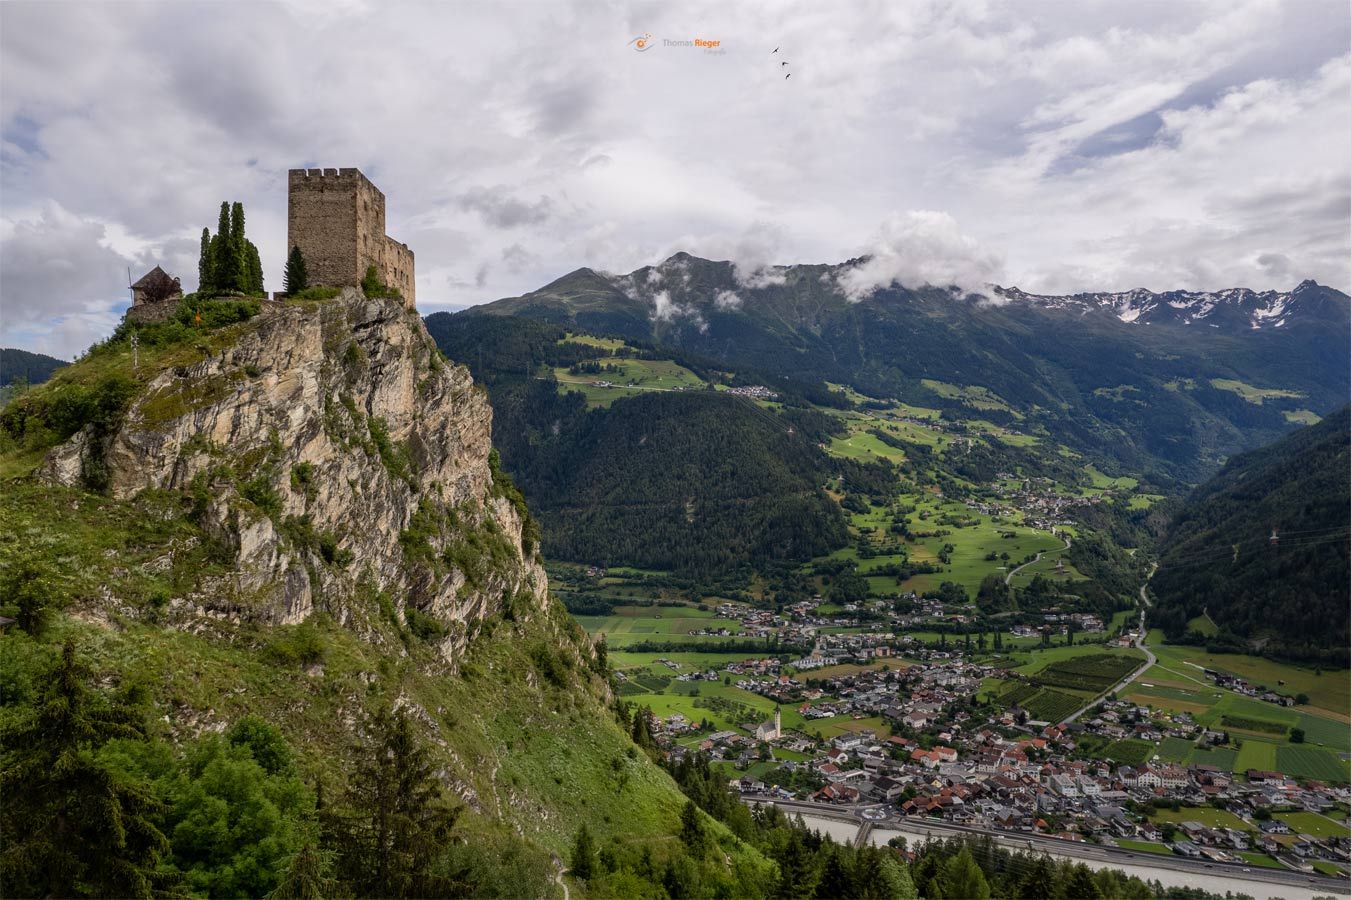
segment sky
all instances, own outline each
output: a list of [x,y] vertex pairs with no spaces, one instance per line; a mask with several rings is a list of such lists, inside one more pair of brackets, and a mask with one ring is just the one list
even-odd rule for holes
[[128,303],[127,281],[158,263],[193,289],[200,228],[214,224],[221,200],[244,202],[249,236],[260,248],[268,290],[280,290],[286,246],[286,170],[301,167],[360,167],[387,195],[387,231],[415,251],[418,307],[425,313],[522,294],[581,266],[622,274],[684,250],[756,272],[771,264],[838,262],[868,254],[867,283],[1004,284],[1039,293],[1134,289],[1289,289],[1305,278],[1351,289],[1351,10],[1344,0],[1113,1],[871,0],[864,2],[373,2],[321,0],[293,3],[0,3],[0,343],[69,358],[112,331]]

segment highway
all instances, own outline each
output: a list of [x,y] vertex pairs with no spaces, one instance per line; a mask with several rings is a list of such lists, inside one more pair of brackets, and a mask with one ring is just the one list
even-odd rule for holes
[[[1208,863],[1196,860],[1085,843],[1065,841],[1042,835],[963,826],[928,818],[902,816],[883,804],[836,805],[794,800],[779,800],[767,795],[743,795],[742,800],[748,804],[771,803],[792,816],[797,814],[848,823],[866,833],[897,831],[933,838],[988,836],[1008,849],[1037,851],[1105,866],[1128,866],[1171,871],[1195,878],[1215,878],[1235,882],[1235,889],[1250,881],[1243,892],[1261,897],[1257,884],[1287,888],[1280,896],[1289,897],[1291,889],[1322,895],[1351,895],[1346,881],[1319,875],[1247,866],[1237,863]],[[884,819],[863,818],[865,809],[876,816],[878,810],[888,813]]]

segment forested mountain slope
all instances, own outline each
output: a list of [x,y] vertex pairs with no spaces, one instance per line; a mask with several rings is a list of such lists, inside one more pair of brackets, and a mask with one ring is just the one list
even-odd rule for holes
[[632,565],[668,570],[709,581],[783,561],[802,562],[843,544],[847,537],[841,512],[820,488],[833,469],[800,417],[778,415],[728,392],[708,390],[642,392],[599,408],[590,408],[581,392],[559,392],[555,381],[533,376],[540,369],[601,358],[595,346],[564,340],[564,329],[524,319],[438,314],[428,318],[429,331],[449,358],[465,362],[489,388],[495,412],[494,441],[542,522],[546,555],[603,566]]
[[1166,548],[1151,586],[1159,599],[1155,619],[1173,638],[1186,639],[1189,620],[1206,613],[1222,630],[1213,643],[1227,642],[1281,656],[1346,664],[1351,640],[1351,407],[1345,407],[1318,424],[1303,428],[1272,445],[1233,458],[1216,476],[1196,489],[1170,522],[1160,546]]
[[68,364],[66,362],[47,355],[14,348],[0,348],[0,387],[11,385],[18,378],[31,385],[46,381],[55,371]]
[[1311,412],[1322,413],[1343,402],[1351,387],[1351,297],[1309,281],[1284,294],[1244,291],[1099,294],[1039,298],[1010,288],[978,296],[947,289],[888,286],[863,294],[851,288],[864,259],[831,265],[775,266],[749,277],[730,264],[683,254],[619,277],[582,268],[530,294],[472,308],[468,313],[525,317],[598,333],[655,341],[734,367],[746,367],[805,380],[847,383],[865,394],[943,408],[970,406],[959,388],[970,385],[993,392],[1008,409],[995,416],[1016,416],[1069,444],[1139,471],[1193,482],[1211,473],[1226,456],[1274,440]]

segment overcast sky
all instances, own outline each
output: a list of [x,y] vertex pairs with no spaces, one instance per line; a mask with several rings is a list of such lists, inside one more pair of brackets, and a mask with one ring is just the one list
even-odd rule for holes
[[[683,250],[747,267],[877,255],[883,276],[960,283],[992,281],[1034,291],[1289,288],[1304,278],[1351,288],[1351,18],[1346,0],[1270,2],[978,2],[895,0],[862,3],[332,2],[305,3],[0,3],[0,343],[70,357],[110,331],[127,304],[126,280],[159,263],[194,287],[198,236],[224,199],[243,201],[271,291],[281,289],[288,168],[359,166],[387,195],[389,233],[415,250],[420,310],[475,304],[530,290],[582,265],[623,273]],[[713,51],[669,44],[697,39],[720,42]],[[632,39],[648,34],[651,48],[640,53]]]

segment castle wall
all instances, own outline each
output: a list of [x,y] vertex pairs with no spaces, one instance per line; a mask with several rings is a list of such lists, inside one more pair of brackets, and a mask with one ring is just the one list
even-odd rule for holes
[[357,270],[358,249],[357,210],[358,184],[366,180],[357,169],[301,169],[289,171],[288,248],[299,247],[304,257],[309,281],[311,285],[340,287],[358,284],[361,278]]
[[305,259],[311,285],[340,287],[359,285],[368,267],[374,264],[384,283],[399,290],[406,305],[412,306],[415,299],[413,253],[405,246],[385,235],[385,198],[382,192],[356,168],[291,170],[289,176],[288,248],[298,245]]
[[408,306],[414,306],[415,299],[414,254],[408,246],[385,236],[382,248],[382,262],[380,266],[386,284],[398,290]]

